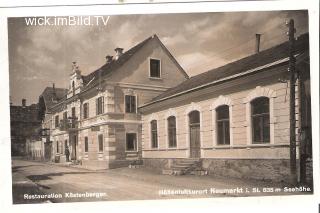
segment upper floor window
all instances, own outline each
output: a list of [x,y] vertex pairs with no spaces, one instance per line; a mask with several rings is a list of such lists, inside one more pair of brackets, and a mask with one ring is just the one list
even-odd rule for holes
[[103,135],[101,134],[102,135],[98,135],[98,150],[99,152],[103,152]]
[[59,115],[56,115],[55,118],[55,128],[58,128],[59,126]]
[[72,92],[74,96],[75,94],[75,83],[76,82],[72,81]]
[[251,101],[251,109],[252,129],[252,142],[255,143],[269,143],[270,141],[270,124],[269,103],[269,98],[265,97],[260,97]]
[[229,145],[230,143],[230,131],[229,112],[229,106],[225,105],[223,105],[216,108],[216,115],[217,133],[217,144],[222,145]]
[[136,133],[126,133],[126,151],[136,151],[137,149],[137,138]]
[[177,146],[176,133],[176,118],[175,116],[171,116],[167,119],[168,125],[168,137],[169,147],[175,147]]
[[99,115],[104,113],[104,97],[100,97],[96,99],[96,115]]
[[84,103],[83,106],[83,118],[85,119],[89,117],[89,103]]
[[150,124],[151,126],[151,148],[157,148],[158,146],[158,141],[157,126],[157,122],[156,120],[152,120]]
[[125,112],[128,113],[136,113],[136,96],[130,95],[125,95]]
[[161,63],[159,59],[150,59],[150,63],[149,61],[150,66],[149,68],[150,72],[149,74],[151,78],[161,78]]
[[84,143],[85,142],[84,144],[85,148],[84,147],[84,152],[88,152],[88,137],[83,138],[85,139]]

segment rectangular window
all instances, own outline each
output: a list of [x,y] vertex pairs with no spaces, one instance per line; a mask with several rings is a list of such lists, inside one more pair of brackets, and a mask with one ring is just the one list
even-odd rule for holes
[[55,118],[55,128],[58,128],[59,126],[59,115],[56,115]]
[[83,106],[83,118],[85,119],[89,117],[89,103],[84,103]]
[[167,120],[168,124],[168,133],[169,147],[175,147],[177,146],[176,135],[176,118],[174,116],[170,116]]
[[251,101],[251,107],[252,137],[253,143],[269,143],[270,141],[270,121],[269,106],[270,108],[269,102],[269,98],[265,97],[260,97]]
[[103,152],[103,135],[99,135],[98,138],[98,144],[99,152]]
[[136,151],[137,148],[137,144],[136,133],[126,133],[126,151]]
[[125,95],[125,112],[128,113],[136,113],[136,96],[129,95]]
[[104,97],[100,97],[96,99],[96,115],[99,115],[104,113]]
[[216,115],[217,121],[216,119],[217,131],[217,144],[220,145],[229,145],[230,143],[230,130],[229,111],[229,106],[225,105],[221,105],[223,106],[219,106],[216,110]]
[[156,120],[152,120],[150,126],[151,124],[151,148],[156,148],[158,147],[158,143],[157,128],[157,122]]
[[[87,151],[88,153],[88,137],[85,137],[85,144],[84,142],[85,147],[84,149],[86,153]],[[100,147],[99,148],[100,150]]]
[[150,72],[150,77],[153,78],[161,78],[161,69],[160,60],[158,59],[150,59],[150,68],[149,66]]

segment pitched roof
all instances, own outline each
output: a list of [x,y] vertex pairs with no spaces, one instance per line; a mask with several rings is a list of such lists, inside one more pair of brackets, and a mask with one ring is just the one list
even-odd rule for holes
[[60,88],[46,87],[44,91],[42,93],[39,98],[43,97],[44,101],[45,104],[46,110],[48,110],[54,105],[58,102],[66,98],[66,95],[68,90],[63,88]]
[[150,41],[154,39],[158,40],[165,51],[168,55],[185,75],[188,77],[188,76],[181,66],[179,65],[175,59],[167,49],[162,43],[156,34],[151,36],[134,46],[130,49],[122,54],[117,60],[113,60],[109,63],[107,63],[102,66],[98,69],[94,71],[86,76],[82,76],[83,82],[85,87],[89,82],[93,82],[102,77],[107,75],[111,73],[120,67],[126,62],[137,52],[146,44]]
[[[194,76],[178,85],[175,87],[168,89],[168,90],[152,99],[148,104],[147,102],[144,106],[151,104],[176,95],[192,89],[198,87],[202,86],[221,79],[248,71],[248,70],[256,68],[288,57],[289,47],[289,42],[286,42],[260,52],[241,59],[230,63],[225,65]],[[309,48],[308,45],[308,33],[302,35],[296,40],[295,45],[296,54],[305,51]]]

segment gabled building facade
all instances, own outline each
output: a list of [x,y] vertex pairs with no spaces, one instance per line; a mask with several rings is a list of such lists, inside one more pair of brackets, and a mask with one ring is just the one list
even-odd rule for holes
[[[155,169],[170,169],[181,159],[200,159],[202,168],[217,176],[284,181],[288,181],[290,174],[290,123],[289,114],[290,98],[288,65],[289,61],[288,55],[289,51],[288,42],[279,45],[223,66],[192,77],[175,87],[168,90],[142,106],[139,109],[142,114],[143,125],[142,156],[144,160],[144,164]],[[296,83],[296,116],[297,160],[311,156],[311,112],[309,78],[309,48],[308,35],[304,35],[297,38],[295,51],[300,78]]]
[[87,75],[82,75],[80,69],[74,61],[69,80],[70,84],[66,96],[50,107],[50,117],[49,121],[50,135],[49,139],[52,143],[52,154],[51,159],[57,162],[66,162],[66,152],[70,152],[70,160],[77,162],[87,168],[100,169],[110,168],[127,165],[133,161],[141,159],[142,124],[141,117],[138,107],[148,102],[168,89],[173,87],[186,80],[188,76],[155,34],[125,52],[120,48],[115,48],[115,56],[106,56],[106,62],[102,67]]

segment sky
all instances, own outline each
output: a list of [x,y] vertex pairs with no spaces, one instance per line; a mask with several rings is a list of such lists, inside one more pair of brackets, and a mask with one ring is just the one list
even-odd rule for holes
[[[9,65],[10,91],[11,102],[15,105],[21,105],[21,99],[27,98],[27,105],[37,102],[39,96],[45,88],[55,83],[55,87],[67,88],[72,68],[72,62],[76,61],[83,75],[89,74],[100,67],[105,63],[105,55],[115,55],[114,48],[121,47],[126,51],[136,44],[150,36],[156,34],[190,76],[198,74],[250,55],[255,53],[255,33],[261,33],[261,50],[269,48],[287,40],[287,31],[286,20],[293,18],[295,22],[297,36],[308,31],[308,11],[274,11],[260,12],[230,12],[208,13],[159,14],[143,15],[124,15],[110,16],[106,25],[102,24],[102,18],[98,25],[56,26],[31,26],[26,24],[25,18],[8,18]],[[106,15],[103,20],[108,20]]]

